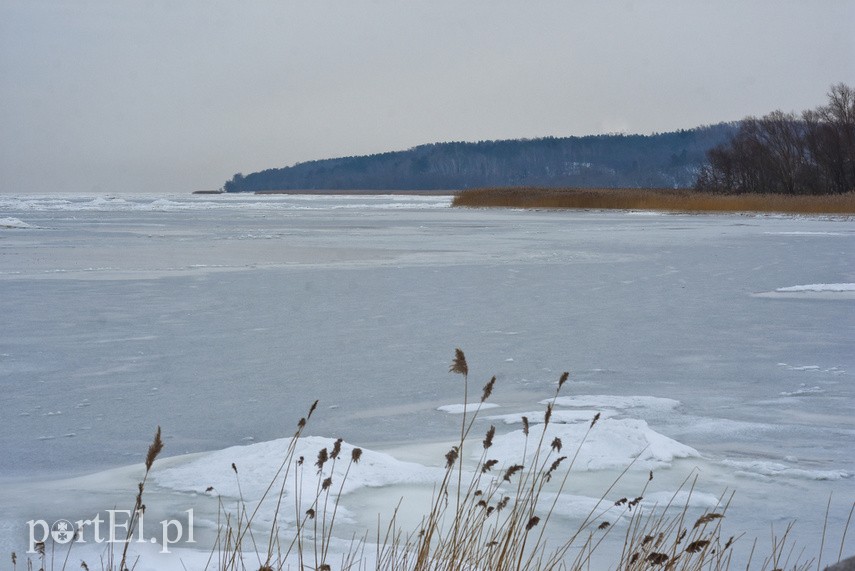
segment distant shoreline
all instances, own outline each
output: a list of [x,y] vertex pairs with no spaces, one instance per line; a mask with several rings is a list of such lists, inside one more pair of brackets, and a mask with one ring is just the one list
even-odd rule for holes
[[429,196],[453,196],[461,191],[457,190],[343,190],[339,189],[333,190],[323,190],[313,189],[311,190],[277,190],[226,192],[222,190],[202,190],[192,191],[192,195],[217,195],[221,194],[238,195],[328,195],[360,196],[379,195],[385,196],[398,195]]
[[[372,195],[405,195],[428,196],[453,196],[460,192],[459,190],[338,190],[315,190],[274,190],[256,191],[246,194],[265,195],[355,195],[359,196]],[[234,192],[229,194],[242,195],[244,192]]]
[[283,195],[350,196],[370,196],[375,195],[384,196],[401,195],[424,196],[453,196],[461,191],[455,190],[359,190],[314,190],[277,190],[255,191],[226,192],[222,190],[202,190],[192,191],[191,194],[196,195]]

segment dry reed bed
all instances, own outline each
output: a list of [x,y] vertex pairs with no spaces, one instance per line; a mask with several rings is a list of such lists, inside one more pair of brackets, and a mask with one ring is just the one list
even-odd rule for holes
[[559,209],[599,209],[650,210],[674,212],[756,212],[767,213],[855,215],[855,191],[844,194],[830,195],[782,195],[754,194],[728,195],[704,193],[688,189],[596,189],[490,188],[463,191],[456,193],[451,206],[466,207],[534,208]]

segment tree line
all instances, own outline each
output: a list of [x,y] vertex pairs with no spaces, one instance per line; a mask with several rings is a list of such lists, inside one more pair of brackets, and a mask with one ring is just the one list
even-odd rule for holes
[[855,89],[841,83],[830,87],[827,104],[799,114],[776,111],[759,118],[749,117],[740,122],[736,133],[730,141],[716,146],[707,153],[707,164],[700,171],[695,186],[699,190],[731,194],[752,193],[775,194],[836,194],[855,191]]
[[649,135],[610,135],[469,142],[448,142],[423,145],[406,150],[365,156],[354,156],[313,161],[247,174],[237,174],[223,186],[227,192],[279,190],[457,190],[481,187],[511,186],[616,188],[621,187],[688,187],[693,185],[710,149],[732,138],[738,128],[734,122]]
[[827,104],[799,114],[776,111],[758,118],[651,135],[608,135],[470,142],[448,142],[423,145],[402,151],[318,160],[247,174],[238,173],[222,187],[226,192],[293,190],[459,190],[482,187],[605,188],[688,188],[717,193],[806,194],[839,194],[855,190],[855,89],[842,83],[830,87]]

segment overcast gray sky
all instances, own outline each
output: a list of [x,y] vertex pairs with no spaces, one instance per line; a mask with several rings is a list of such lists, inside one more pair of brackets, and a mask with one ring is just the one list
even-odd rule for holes
[[283,0],[127,0],[0,0],[0,193],[165,191],[180,192],[219,187],[233,175],[320,158],[398,150],[427,142],[595,134],[609,132],[650,133],[758,115],[777,109],[800,111],[822,104],[831,83],[855,83],[855,1],[803,0],[714,1],[384,0],[295,1]]

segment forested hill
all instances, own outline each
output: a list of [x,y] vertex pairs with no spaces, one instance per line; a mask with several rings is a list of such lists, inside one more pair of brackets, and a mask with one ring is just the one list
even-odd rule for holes
[[738,127],[736,123],[723,123],[694,129],[648,135],[604,135],[577,137],[427,144],[404,151],[312,161],[245,175],[237,174],[223,186],[227,192],[282,190],[449,190],[493,186],[579,187],[687,187],[693,185],[709,149],[732,138]]

